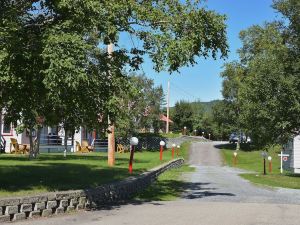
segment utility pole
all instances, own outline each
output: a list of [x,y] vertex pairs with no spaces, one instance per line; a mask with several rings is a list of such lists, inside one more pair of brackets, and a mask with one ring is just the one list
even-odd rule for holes
[[[115,145],[114,124],[111,123],[109,116],[108,117],[108,166],[114,166],[115,164]],[[114,47],[113,44],[109,44],[107,47],[107,50],[109,58],[113,57],[112,56],[113,48]]]
[[167,116],[166,129],[166,133],[169,133],[169,109],[170,95],[170,80],[168,80],[168,84],[167,97]]

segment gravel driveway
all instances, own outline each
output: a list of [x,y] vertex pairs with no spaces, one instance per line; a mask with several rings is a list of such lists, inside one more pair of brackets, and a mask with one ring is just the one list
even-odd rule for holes
[[258,186],[252,184],[246,180],[242,179],[239,174],[248,172],[239,169],[228,167],[223,165],[219,150],[214,146],[220,144],[217,142],[212,142],[210,143],[193,143],[191,147],[191,151],[190,164],[196,168],[196,172],[189,175],[184,179],[188,182],[190,182],[186,191],[183,195],[183,199],[196,199],[200,201],[204,201],[217,202],[215,201],[232,202],[259,203],[269,203],[292,204],[300,204],[300,190],[287,189],[281,188],[270,188]]
[[239,177],[244,171],[231,168],[222,165],[222,161],[219,150],[213,146],[219,143],[213,142],[208,143],[192,143],[191,150],[190,164],[196,168],[195,172],[184,177],[187,187],[180,200],[169,202],[152,202],[137,204],[131,204],[125,205],[108,210],[104,210],[89,212],[83,211],[73,215],[68,215],[47,219],[32,220],[15,223],[25,225],[34,223],[36,225],[43,224],[86,225],[84,224],[99,225],[117,225],[121,224],[140,225],[246,225],[296,225],[300,224],[300,191],[298,190],[258,187]]

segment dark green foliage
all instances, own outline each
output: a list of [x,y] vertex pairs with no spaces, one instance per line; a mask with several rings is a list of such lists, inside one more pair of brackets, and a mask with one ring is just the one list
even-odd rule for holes
[[174,123],[173,128],[175,130],[183,130],[185,126],[187,129],[187,131],[192,131],[193,127],[193,111],[192,107],[190,103],[184,101],[180,101],[175,104],[174,110],[173,114],[172,119]]
[[226,101],[228,99],[230,104],[223,111],[232,109],[236,112],[236,119],[238,126],[250,135],[255,144],[261,147],[277,143],[283,144],[293,135],[299,132],[300,122],[299,116],[300,112],[300,83],[299,78],[300,72],[299,61],[300,55],[299,46],[299,36],[300,6],[299,1],[291,0],[275,0],[273,6],[277,11],[283,15],[285,21],[278,21],[267,23],[262,26],[255,25],[246,30],[241,32],[240,35],[243,45],[239,51],[240,57],[240,62],[235,62],[226,66],[225,71],[222,75],[226,74],[223,89],[223,95]]
[[[227,51],[225,17],[209,10],[204,9],[198,1],[188,1],[183,3],[179,0],[145,1],[130,0],[126,1],[112,0],[108,1],[88,0],[46,0],[22,1],[2,0],[0,4],[0,107],[5,109],[7,119],[12,122],[21,121],[23,127],[30,130],[37,128],[36,117],[44,117],[46,125],[62,123],[65,129],[73,131],[80,126],[87,126],[91,129],[100,127],[99,121],[102,121],[102,127],[107,127],[107,116],[113,123],[120,112],[118,93],[131,87],[128,79],[124,74],[124,70],[137,70],[143,61],[143,57],[146,53],[154,63],[154,68],[158,71],[166,70],[170,72],[176,71],[183,66],[196,64],[196,57],[207,57],[211,54],[215,59],[219,52],[221,57],[226,57]],[[121,33],[127,33],[143,43],[139,48],[134,47],[126,49],[119,47]],[[114,44],[116,48],[112,55],[108,55],[104,46],[109,44]],[[142,121],[143,126],[149,126],[149,122]],[[153,99],[160,96],[152,96]]]
[[157,134],[160,128],[160,120],[161,108],[164,103],[164,97],[163,90],[161,86],[155,87],[153,79],[149,79],[144,75],[131,75],[130,78],[130,89],[125,89],[120,91],[117,96],[118,100],[117,101],[119,109],[120,109],[116,120],[117,136],[122,137],[128,137],[139,132],[140,129],[143,129],[148,132],[152,128]]

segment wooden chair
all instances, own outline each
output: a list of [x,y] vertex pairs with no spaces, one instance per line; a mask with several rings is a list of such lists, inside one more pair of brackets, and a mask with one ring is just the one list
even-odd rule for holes
[[89,152],[88,148],[81,146],[79,142],[77,140],[76,143],[76,152],[81,153],[89,153]]
[[124,146],[121,144],[117,144],[117,153],[125,153]]
[[9,138],[11,139],[10,147],[10,151],[11,153],[20,154],[24,154],[29,152],[30,150],[30,145],[28,144],[18,144],[18,143],[17,139],[13,138]]
[[94,146],[88,144],[88,141],[84,140],[83,142],[82,140],[82,148],[84,148],[88,150],[89,152],[94,151]]
[[122,144],[117,144],[117,153],[124,153],[128,152],[128,148],[125,148],[127,147],[122,145]]

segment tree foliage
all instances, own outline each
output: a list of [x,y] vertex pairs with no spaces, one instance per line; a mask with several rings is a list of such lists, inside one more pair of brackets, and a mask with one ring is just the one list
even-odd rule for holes
[[184,129],[185,126],[189,132],[190,131],[193,129],[193,109],[190,103],[182,100],[183,101],[176,102],[174,108],[173,112],[172,119],[174,123],[173,128],[174,130],[178,130],[180,131]]
[[117,136],[122,137],[127,137],[134,134],[138,133],[142,128],[146,131],[150,131],[150,129],[154,129],[155,132],[158,132],[160,128],[160,115],[162,112],[162,107],[164,103],[164,97],[163,90],[161,86],[155,87],[153,81],[144,75],[137,75],[133,74],[135,75],[130,75],[130,87],[121,91],[117,96],[119,105],[119,112],[116,120]]
[[[239,112],[236,118],[243,130],[249,133],[255,143],[262,147],[271,144],[279,143],[283,144],[294,134],[298,132],[300,125],[299,121],[300,107],[299,77],[300,73],[299,60],[300,56],[299,47],[299,36],[300,6],[299,1],[293,0],[275,0],[273,6],[283,16],[283,20],[266,23],[262,26],[255,25],[240,33],[240,37],[243,45],[239,51],[240,61],[233,63],[235,69],[228,72],[228,66],[225,67],[226,76],[223,87],[223,95],[226,100],[234,92],[235,100],[239,109]],[[229,111],[229,104],[225,109]],[[230,75],[233,79],[227,79]],[[223,118],[223,124],[225,124],[225,118]]]
[[[196,57],[207,57],[212,55],[215,59],[220,51],[220,57],[226,57],[227,51],[225,17],[214,12],[203,8],[199,1],[187,1],[183,3],[179,0],[140,1],[134,0],[123,1],[115,0],[108,1],[88,0],[45,0],[21,1],[1,0],[0,8],[0,107],[5,109],[6,115],[13,123],[20,119],[25,127],[31,130],[37,125],[36,117],[44,117],[46,124],[64,123],[65,128],[73,130],[77,127],[82,125],[97,126],[100,117],[104,115],[109,116],[112,122],[116,120],[118,113],[118,98],[115,94],[128,87],[128,79],[123,73],[124,69],[137,70],[142,62],[145,54],[149,55],[154,64],[154,68],[158,71],[166,70],[170,72],[177,71],[180,67],[196,64]],[[120,48],[120,36],[124,32],[141,41],[142,47]],[[116,48],[112,55],[108,55],[104,46],[108,44],[114,44]]]

